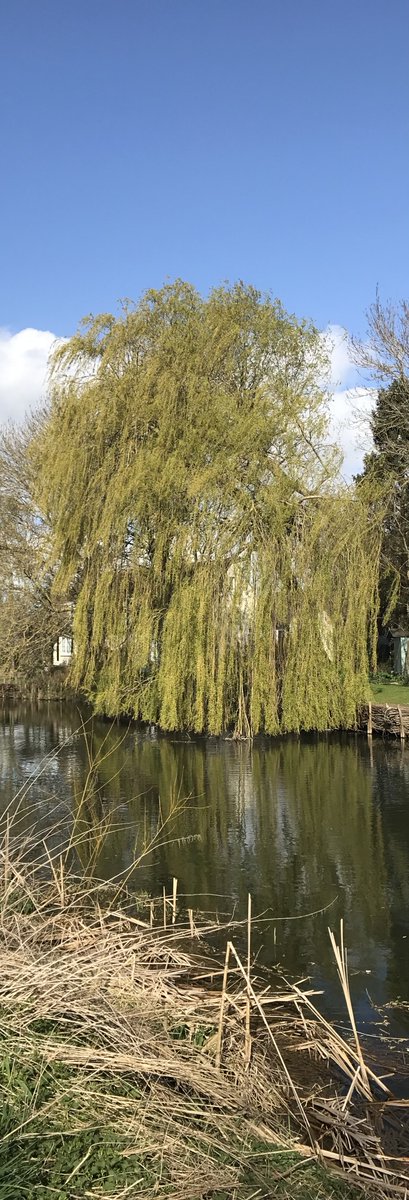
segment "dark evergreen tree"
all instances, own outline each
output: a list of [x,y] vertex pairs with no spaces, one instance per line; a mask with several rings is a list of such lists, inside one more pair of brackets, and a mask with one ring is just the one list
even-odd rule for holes
[[380,583],[380,615],[383,626],[390,621],[405,630],[409,629],[409,379],[402,376],[390,382],[388,387],[379,389],[374,409],[370,419],[374,448],[365,458],[364,476],[380,485],[385,490],[386,502],[383,522]]

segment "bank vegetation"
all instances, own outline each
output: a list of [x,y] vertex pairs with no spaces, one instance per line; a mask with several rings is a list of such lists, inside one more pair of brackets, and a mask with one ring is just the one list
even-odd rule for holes
[[[64,846],[57,828],[45,843],[21,832],[18,817],[7,823],[0,848],[0,1040],[0,1196],[43,1200],[52,1195],[65,1200],[161,1196],[170,1200],[265,1200],[273,1195],[351,1199],[359,1189],[381,1197],[406,1197],[409,1184],[407,1149],[407,1102],[395,1098],[391,1070],[383,1080],[371,1054],[363,1053],[350,1001],[346,952],[342,940],[333,938],[334,959],[345,1003],[345,1031],[334,1027],[320,1014],[319,999],[305,983],[265,979],[251,958],[251,903],[246,920],[222,931],[226,946],[224,964],[208,949],[213,927],[196,913],[185,913],[176,896],[138,899],[122,877],[105,884],[78,872],[81,854],[81,827]],[[245,951],[236,950],[244,938]]]

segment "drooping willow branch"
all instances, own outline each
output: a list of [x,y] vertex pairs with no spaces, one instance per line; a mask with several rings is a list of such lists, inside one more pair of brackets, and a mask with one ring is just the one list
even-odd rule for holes
[[322,341],[314,327],[287,314],[279,303],[241,285],[216,290],[205,301],[188,284],[179,283],[147,295],[119,318],[92,319],[55,357],[50,413],[32,447],[39,497],[52,529],[56,587],[75,593],[73,685],[83,689],[98,710],[114,715],[124,712],[173,728],[247,734],[263,730],[339,727],[353,722],[357,702],[365,696],[370,642],[375,626],[379,545],[375,508],[368,506],[362,490],[335,490],[337,458],[328,442]]

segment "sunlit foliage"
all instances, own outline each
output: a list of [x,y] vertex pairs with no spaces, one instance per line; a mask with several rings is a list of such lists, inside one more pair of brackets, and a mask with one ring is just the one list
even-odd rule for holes
[[52,529],[58,589],[76,591],[74,685],[84,690],[99,712],[132,714],[170,729],[183,728],[216,734],[230,729],[241,735],[282,729],[324,728],[350,724],[365,692],[368,666],[368,627],[374,619],[378,550],[377,529],[368,523],[366,501],[359,491],[338,493],[334,484],[338,456],[328,444],[323,343],[313,326],[288,315],[280,304],[243,285],[216,289],[205,301],[189,284],[179,283],[146,294],[136,307],[126,306],[119,319],[110,316],[90,317],[54,357],[50,412],[33,450],[40,502]]

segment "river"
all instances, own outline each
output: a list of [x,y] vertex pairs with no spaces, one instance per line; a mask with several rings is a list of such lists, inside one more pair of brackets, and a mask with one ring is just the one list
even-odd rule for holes
[[[110,830],[100,849],[97,870],[105,879],[128,869],[146,841],[155,836],[159,818],[170,821],[159,843],[131,876],[132,887],[158,897],[176,876],[181,905],[245,919],[250,891],[254,915],[264,917],[254,935],[254,949],[265,966],[279,966],[290,978],[309,978],[324,991],[322,1005],[330,1016],[341,1015],[343,1007],[328,935],[328,925],[337,933],[343,917],[349,956],[351,988],[359,1024],[367,1029],[383,1019],[372,1008],[399,998],[409,1002],[409,747],[375,740],[371,747],[363,736],[260,739],[252,745],[218,740],[161,736],[156,732],[91,720],[85,712],[86,742],[76,707],[49,703],[38,707],[17,706],[0,714],[0,811],[15,810],[19,794],[19,829],[35,828],[54,842],[70,832],[88,772],[88,752],[97,764],[91,796],[86,801],[81,855],[84,867],[92,850],[91,826],[102,817]],[[409,1010],[392,1017],[392,1027],[409,1036]],[[168,818],[175,804],[181,808],[176,816]]]

